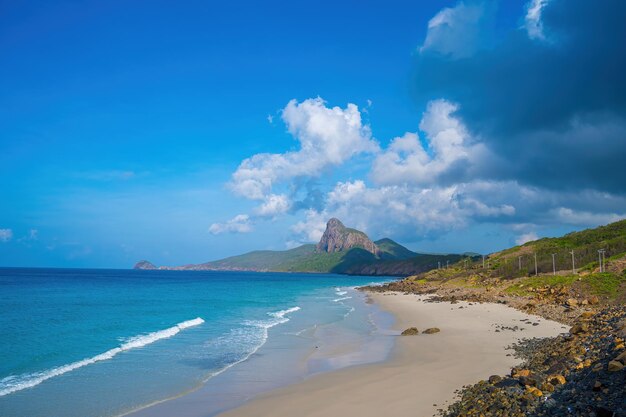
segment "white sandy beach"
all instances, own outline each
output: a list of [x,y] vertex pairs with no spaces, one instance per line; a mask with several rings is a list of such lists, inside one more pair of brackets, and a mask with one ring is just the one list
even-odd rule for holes
[[[391,358],[383,363],[354,367],[315,376],[296,384],[270,392],[250,401],[241,407],[222,413],[219,417],[342,417],[348,415],[358,415],[362,417],[378,417],[382,415],[397,417],[431,416],[454,399],[455,391],[464,385],[474,383],[493,374],[504,374],[520,362],[505,348],[521,338],[554,336],[567,330],[565,326],[497,304],[441,303],[426,303],[421,296],[396,293],[371,294],[374,301],[397,317],[394,328],[399,331],[414,326],[421,330],[436,326],[442,330],[438,334],[399,337]],[[522,327],[521,331],[502,330],[496,333],[497,325]],[[530,318],[536,325],[521,323],[524,318]]]

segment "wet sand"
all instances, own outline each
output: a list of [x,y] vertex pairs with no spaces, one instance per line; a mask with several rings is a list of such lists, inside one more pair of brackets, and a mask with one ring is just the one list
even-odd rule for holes
[[[266,393],[235,409],[219,414],[220,417],[342,417],[348,415],[363,417],[379,417],[383,415],[397,417],[431,416],[455,399],[455,390],[495,374],[503,375],[520,362],[507,347],[523,338],[555,336],[567,330],[563,325],[521,312],[500,304],[440,303],[423,302],[424,296],[395,293],[376,293],[370,295],[373,301],[396,316],[395,329],[397,333],[406,328],[414,326],[421,330],[431,327],[442,329],[440,333],[411,336],[398,336],[391,358],[381,363],[353,367],[314,376],[302,382]],[[495,330],[500,326],[512,327],[517,326],[523,330]],[[529,319],[537,325],[522,323],[521,319]]]

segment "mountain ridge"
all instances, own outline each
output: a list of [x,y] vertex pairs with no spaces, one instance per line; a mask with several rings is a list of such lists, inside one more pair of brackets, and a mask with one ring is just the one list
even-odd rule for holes
[[282,251],[258,250],[213,261],[172,267],[164,266],[157,267],[148,261],[143,260],[134,265],[134,269],[186,270],[214,271],[292,272],[335,273],[355,275],[380,275],[403,276],[427,271],[449,262],[456,262],[464,256],[455,254],[422,254],[414,252],[388,238],[372,241],[364,232],[347,227],[338,219],[332,217],[327,224],[326,230],[317,244],[306,244],[295,248]]

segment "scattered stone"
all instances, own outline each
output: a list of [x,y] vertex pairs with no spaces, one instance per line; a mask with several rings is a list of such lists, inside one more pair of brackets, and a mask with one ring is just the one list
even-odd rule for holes
[[613,360],[608,363],[608,368],[606,369],[610,372],[614,372],[621,371],[623,368],[624,370],[624,365],[619,361]]
[[567,300],[566,303],[569,307],[576,307],[578,305],[578,301],[576,299],[572,298],[571,298]]
[[589,331],[588,330],[588,326],[587,324],[583,322],[583,323],[575,323],[569,331],[569,333],[575,335]]
[[419,330],[415,327],[411,327],[406,329],[400,334],[403,336],[419,335]]
[[531,376],[521,376],[519,379],[520,384],[524,386],[536,386],[537,384],[537,379]]
[[584,320],[587,320],[594,316],[597,313],[594,311],[586,311],[581,314],[581,318]]
[[515,368],[514,367],[511,373],[511,376],[515,378],[526,377],[530,376],[531,372],[527,369],[523,369],[519,370]]
[[425,334],[432,334],[440,332],[440,329],[435,327],[433,328],[429,328],[423,331],[422,333]]
[[493,375],[489,377],[488,382],[494,385],[502,381],[502,378],[498,375]]
[[566,378],[561,375],[554,375],[550,377],[549,378],[548,380],[551,384],[556,385],[561,385],[566,383]]

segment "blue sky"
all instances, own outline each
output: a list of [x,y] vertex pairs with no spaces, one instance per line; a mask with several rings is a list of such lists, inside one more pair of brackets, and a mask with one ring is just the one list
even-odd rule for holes
[[[624,155],[624,46],[606,39],[623,39],[620,29],[605,22],[625,16],[620,2],[609,2],[591,13],[581,1],[566,7],[563,0],[522,1],[326,2],[182,2],[2,2],[0,20],[0,249],[0,266],[129,267],[140,258],[171,265],[206,261],[255,249],[283,249],[317,239],[330,215],[367,231],[373,238],[391,237],[413,249],[430,252],[494,251],[534,237],[554,235],[619,219],[626,213],[623,159]],[[574,24],[583,15],[588,23]]]

